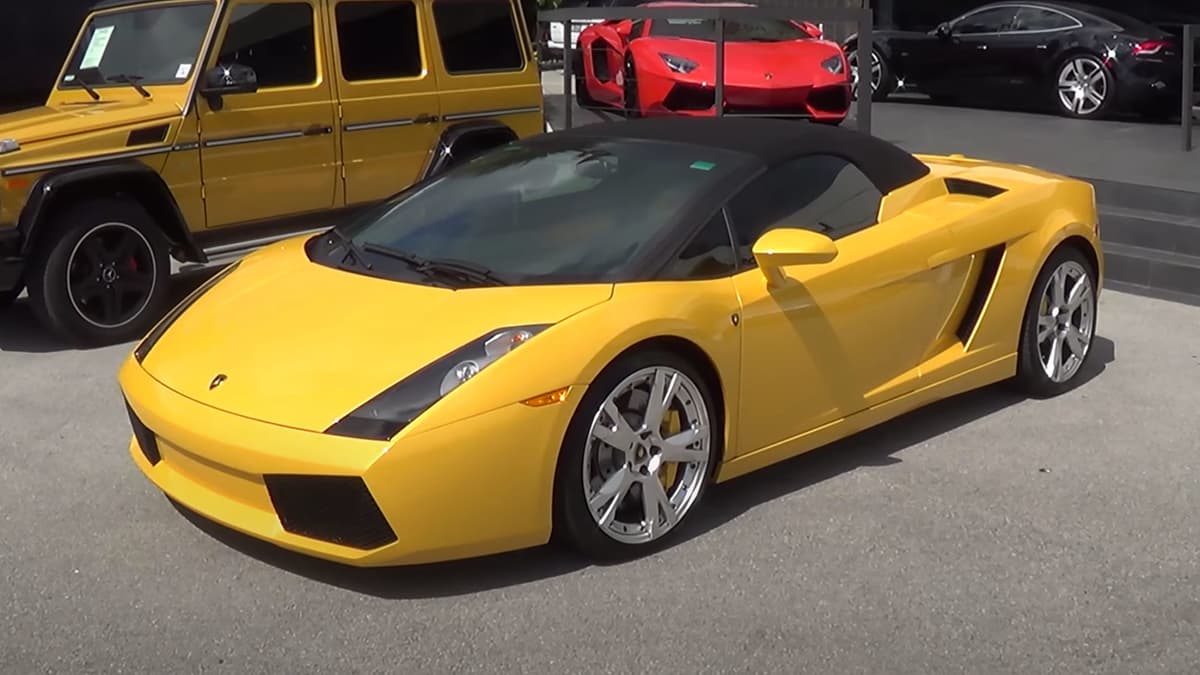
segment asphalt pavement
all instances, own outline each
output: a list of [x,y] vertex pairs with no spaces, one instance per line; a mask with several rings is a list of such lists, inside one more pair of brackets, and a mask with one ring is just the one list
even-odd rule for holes
[[126,453],[129,431],[114,375],[131,344],[82,352],[54,343],[37,327],[23,301],[0,318],[0,673],[632,673],[1194,673],[1200,648],[1200,486],[1196,413],[1200,406],[1200,309],[1108,291],[1100,299],[1099,340],[1086,384],[1059,399],[1027,402],[996,387],[935,405],[876,430],[715,489],[684,542],[656,556],[621,565],[591,566],[549,547],[478,560],[413,568],[356,571],[281,552],[181,514],[139,474]]

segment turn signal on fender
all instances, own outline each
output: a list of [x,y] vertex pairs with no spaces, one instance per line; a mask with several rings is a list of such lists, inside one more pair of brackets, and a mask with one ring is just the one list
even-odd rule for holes
[[533,407],[540,407],[560,403],[566,400],[571,387],[565,387],[536,396],[522,401],[523,404]]

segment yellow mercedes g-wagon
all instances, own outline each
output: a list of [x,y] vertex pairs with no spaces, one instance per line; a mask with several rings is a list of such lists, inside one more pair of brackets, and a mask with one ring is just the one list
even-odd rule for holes
[[203,263],[239,253],[294,234],[330,228],[356,212],[484,150],[546,130],[538,66],[519,0],[107,0],[93,7],[44,106],[0,116],[0,305],[14,301],[25,287],[36,315],[54,332],[80,343],[111,343],[139,338],[165,312],[172,261]]

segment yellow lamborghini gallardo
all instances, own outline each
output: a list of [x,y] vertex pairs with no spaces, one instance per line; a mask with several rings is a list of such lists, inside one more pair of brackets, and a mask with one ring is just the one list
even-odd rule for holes
[[1092,186],[1031,168],[946,156],[914,156],[880,139],[844,129],[786,121],[726,118],[642,120],[587,126],[514,142],[403,192],[341,227],[260,250],[223,271],[173,310],[134,350],[118,375],[133,426],[132,458],[147,478],[178,503],[214,521],[288,549],[356,566],[394,565],[469,557],[561,540],[598,559],[634,556],[669,543],[699,508],[709,485],[764,468],[933,401],[997,381],[1011,380],[1032,396],[1050,396],[1073,386],[1092,346],[1103,266]]

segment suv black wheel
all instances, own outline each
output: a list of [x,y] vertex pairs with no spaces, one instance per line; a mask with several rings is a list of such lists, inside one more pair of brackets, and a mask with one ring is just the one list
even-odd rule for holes
[[133,200],[114,198],[101,198],[73,205],[56,214],[36,247],[28,282],[31,303],[39,320],[51,330],[65,337],[88,344],[108,344],[138,339],[146,333],[163,312],[168,299],[170,264],[167,241],[144,209]]

